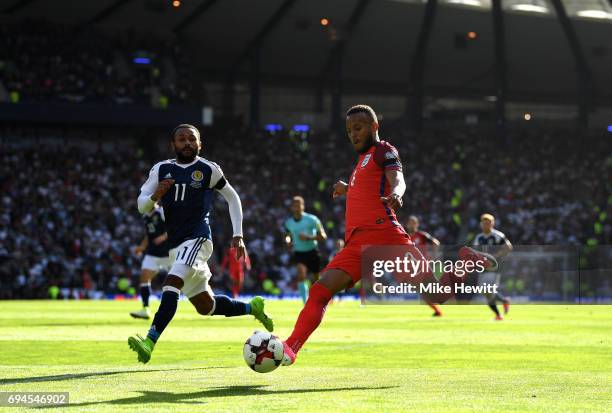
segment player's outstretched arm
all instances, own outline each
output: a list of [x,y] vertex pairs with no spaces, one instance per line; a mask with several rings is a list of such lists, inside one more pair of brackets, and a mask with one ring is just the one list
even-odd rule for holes
[[404,194],[406,189],[406,185],[404,179],[403,174],[401,170],[392,169],[385,171],[385,175],[390,187],[390,192],[388,196],[381,197],[381,202],[391,209],[396,210],[400,208],[403,204],[402,198]]

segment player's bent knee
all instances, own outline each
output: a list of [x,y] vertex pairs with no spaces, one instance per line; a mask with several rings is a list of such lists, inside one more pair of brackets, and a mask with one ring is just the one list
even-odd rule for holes
[[352,280],[348,273],[338,269],[331,269],[327,270],[320,274],[320,278],[316,283],[320,284],[327,288],[333,295],[345,289],[350,284]]
[[206,316],[206,315],[210,315],[213,313],[215,306],[215,301],[213,297],[211,297],[209,293],[203,292],[193,297],[189,298],[198,313],[198,314]]
[[175,275],[169,274],[168,274],[165,279],[163,286],[171,286],[180,290],[184,287],[184,283],[183,279]]
[[195,307],[198,314],[205,316],[211,315],[213,308],[213,306],[211,305],[203,304],[205,305],[200,305]]

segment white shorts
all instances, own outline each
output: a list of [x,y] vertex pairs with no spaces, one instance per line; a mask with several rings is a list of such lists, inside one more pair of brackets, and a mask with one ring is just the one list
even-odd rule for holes
[[201,237],[195,239],[191,239],[184,242],[169,252],[171,262],[173,263],[171,268],[169,274],[180,277],[185,282],[181,293],[190,298],[207,290],[212,296],[212,291],[209,285],[209,281],[212,275],[207,262],[213,251],[213,245],[211,240]]
[[160,257],[149,255],[145,255],[142,261],[141,270],[147,270],[155,272],[162,270],[168,271],[170,267],[170,257]]

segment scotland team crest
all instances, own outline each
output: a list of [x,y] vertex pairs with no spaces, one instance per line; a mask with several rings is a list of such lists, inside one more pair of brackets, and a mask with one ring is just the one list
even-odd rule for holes
[[199,182],[203,180],[203,173],[199,170],[194,170],[196,171],[192,172],[191,177],[194,181]]
[[190,184],[190,186],[196,189],[198,189],[202,187],[202,181],[204,177],[204,175],[200,170],[196,170],[192,172],[191,177],[193,181]]

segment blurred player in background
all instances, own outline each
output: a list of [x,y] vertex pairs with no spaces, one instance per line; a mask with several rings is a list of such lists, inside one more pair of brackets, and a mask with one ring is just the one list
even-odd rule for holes
[[[417,216],[411,215],[408,219],[406,226],[407,232],[411,240],[421,252],[425,259],[429,259],[429,246],[434,249],[437,249],[440,245],[440,241],[428,233],[419,229],[420,222]],[[425,298],[425,300],[430,307],[434,310],[433,316],[438,317],[442,316],[441,310],[437,304],[431,302]]]
[[[482,246],[483,252],[491,254],[497,259],[505,256],[512,251],[513,247],[511,243],[502,232],[494,229],[495,223],[495,219],[493,215],[486,213],[480,217],[480,224],[482,232],[475,237],[473,244],[475,246]],[[494,294],[485,294],[489,306],[495,314],[495,320],[501,320],[503,319],[497,307],[497,301],[502,302],[504,310],[504,314],[508,314],[510,302],[509,298],[504,296],[499,293]],[[499,272],[484,272],[479,275],[479,284],[497,285],[499,292],[500,276]]]
[[232,288],[231,286],[232,294],[234,299],[238,298],[240,292],[242,288],[244,280],[244,274],[245,266],[248,272],[251,268],[251,263],[247,252],[244,256],[239,256],[236,248],[231,247],[227,249],[220,266],[222,272],[223,271],[228,270],[230,278],[232,282]]
[[147,363],[160,336],[175,315],[181,290],[201,315],[221,315],[229,317],[251,314],[269,331],[273,331],[273,323],[264,310],[264,299],[255,296],[248,304],[223,295],[214,295],[209,284],[211,273],[207,263],[212,253],[213,247],[208,215],[213,202],[214,191],[220,193],[228,203],[233,230],[232,247],[236,249],[238,259],[246,254],[242,230],[242,210],[240,198],[234,189],[227,181],[218,165],[198,156],[202,147],[199,130],[192,125],[181,124],[171,132],[171,145],[176,154],[176,159],[159,162],[151,170],[138,198],[138,209],[143,214],[152,210],[157,202],[161,202],[165,215],[172,266],[163,284],[161,302],[146,338],[137,335],[128,338],[129,347],[138,354],[138,362]]
[[169,249],[167,240],[168,236],[165,226],[163,209],[156,203],[151,211],[143,215],[143,218],[146,230],[146,234],[139,246],[136,247],[135,251],[138,256],[144,254],[141,267],[140,282],[140,295],[143,306],[141,310],[129,313],[133,318],[150,319],[149,298],[151,294],[151,281],[157,274],[160,270],[169,271]]
[[309,270],[316,281],[318,274],[321,268],[321,259],[318,247],[318,243],[328,239],[319,219],[314,215],[305,212],[305,200],[300,196],[293,196],[290,208],[293,215],[284,222],[285,234],[285,242],[293,250],[292,261],[296,264],[297,270],[297,276],[298,290],[304,304],[308,298],[309,282],[307,277]]
[[408,219],[406,226],[407,232],[413,242],[416,246],[423,245],[430,245],[436,248],[440,246],[440,241],[428,233],[419,229],[420,221],[415,215],[411,215]]
[[[338,292],[357,283],[361,278],[361,247],[367,245],[393,245],[414,246],[409,236],[398,221],[394,211],[402,206],[402,198],[406,189],[398,152],[390,143],[380,140],[378,133],[379,126],[377,116],[371,107],[364,105],[350,107],[346,114],[346,128],[349,139],[359,158],[348,182],[338,181],[334,186],[333,198],[346,195],[345,236],[346,245],[324,269],[319,280],[312,286],[308,300],[299,315],[292,333],[284,343],[284,353],[283,366],[295,363],[296,355],[309,337],[320,324],[330,299]],[[414,248],[411,252],[414,257],[422,257],[418,249]],[[487,259],[472,253],[474,257],[486,263]]]

